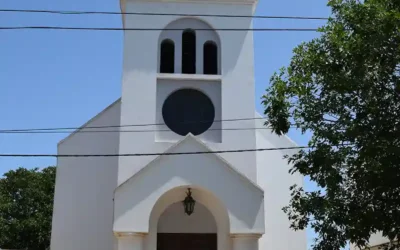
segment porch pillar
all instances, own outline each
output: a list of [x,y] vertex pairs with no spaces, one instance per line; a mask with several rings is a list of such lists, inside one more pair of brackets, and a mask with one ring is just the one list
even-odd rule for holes
[[146,234],[142,233],[124,232],[116,232],[115,235],[117,238],[117,250],[144,250],[144,249],[143,245]]
[[258,240],[261,236],[261,234],[233,234],[231,235],[232,241],[232,250],[258,250]]

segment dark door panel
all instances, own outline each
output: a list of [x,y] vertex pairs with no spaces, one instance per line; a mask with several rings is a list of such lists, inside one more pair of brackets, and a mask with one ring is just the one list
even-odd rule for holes
[[217,234],[201,234],[173,233],[157,233],[157,250],[217,250]]

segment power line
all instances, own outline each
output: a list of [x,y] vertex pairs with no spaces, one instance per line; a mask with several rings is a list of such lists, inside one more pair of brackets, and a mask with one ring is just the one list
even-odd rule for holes
[[[163,30],[170,31],[182,31],[186,29],[162,28],[115,28],[109,27],[111,28],[103,27],[70,27],[48,26],[10,26],[8,27],[0,27],[0,30],[74,30],[97,31],[165,31]],[[196,31],[252,31],[259,32],[286,31],[303,32],[318,31],[318,28],[250,28],[218,28],[214,29],[208,28],[204,28],[202,29],[193,29]]]
[[[108,125],[98,126],[76,127],[68,127],[36,128],[14,129],[1,129],[0,132],[14,132],[35,131],[44,131],[61,130],[65,130],[88,129],[109,128],[113,128],[136,127],[159,126],[164,126],[167,124],[163,123],[141,123],[143,124],[139,124],[117,125]],[[211,120],[197,121],[187,121],[172,123],[175,124],[198,124],[211,122],[215,123],[224,122],[247,121],[254,120],[264,120],[268,118],[262,117],[252,117],[250,118],[238,118],[224,119],[209,121]]]
[[156,16],[170,16],[193,17],[210,17],[233,18],[245,18],[268,19],[285,19],[308,20],[328,20],[328,17],[321,17],[287,16],[278,16],[256,15],[235,15],[213,14],[194,14],[172,13],[156,13],[150,12],[152,13],[146,12],[128,12],[120,13],[122,12],[99,11],[79,11],[57,10],[46,10],[12,9],[0,9],[0,12],[7,12],[30,13],[46,13],[50,14],[73,15],[89,15],[93,14],[100,15],[133,15]]
[[[136,133],[157,132],[172,132],[171,130],[167,129],[161,129],[157,130],[94,130],[90,131],[80,130],[75,132],[78,133],[116,133],[114,132],[121,133]],[[75,131],[60,131],[56,130],[58,131],[19,131],[21,132],[16,131],[12,132],[13,131],[0,131],[0,134],[58,134],[71,133]],[[253,128],[223,128],[209,129],[206,131],[242,131],[261,130],[269,130],[272,128],[264,127],[255,127]]]
[[232,153],[254,152],[265,151],[287,150],[312,148],[308,146],[295,146],[293,147],[287,147],[269,148],[247,149],[228,150],[210,151],[201,151],[183,152],[179,152],[171,153],[173,152],[157,153],[145,153],[111,154],[0,154],[0,157],[55,157],[59,158],[76,157],[130,157],[151,156],[174,155],[190,155],[209,154]]

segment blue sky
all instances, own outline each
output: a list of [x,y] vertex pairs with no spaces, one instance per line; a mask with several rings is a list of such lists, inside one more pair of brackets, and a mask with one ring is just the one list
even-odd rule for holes
[[[48,127],[75,127],[81,125],[108,105],[120,97],[121,85],[122,49],[122,31],[64,31],[42,30],[20,30],[18,31],[0,31],[0,129]],[[315,32],[254,32],[255,41],[256,103],[258,111],[263,112],[259,99],[268,85],[269,79],[273,72],[288,64],[292,55],[292,49],[301,42],[310,40],[319,34]],[[62,26],[121,27],[120,15],[92,15],[66,16],[46,14],[0,13],[0,26],[21,26],[25,25]],[[70,10],[119,11],[119,0],[113,0],[17,0],[1,0],[0,8]],[[293,16],[327,16],[331,13],[324,0],[278,0],[260,0],[255,14],[260,15]],[[56,153],[56,143],[66,136],[62,134],[26,134],[14,135],[0,134],[0,153]],[[0,158],[0,175],[9,170],[20,166],[30,168],[54,165],[57,160],[50,158]],[[271,27],[276,28],[315,28],[323,24],[323,21],[301,20],[278,20],[257,19],[254,23],[255,28]],[[300,145],[306,144],[308,138],[295,130],[288,135]],[[314,185],[306,181],[307,189],[315,189]],[[309,244],[314,234],[310,230],[308,236]]]

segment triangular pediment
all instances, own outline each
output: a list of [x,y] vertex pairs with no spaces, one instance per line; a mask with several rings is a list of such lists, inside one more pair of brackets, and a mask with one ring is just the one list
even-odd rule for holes
[[[158,156],[141,169],[132,176],[118,186],[116,190],[130,182],[134,181],[134,179],[139,178],[141,174],[145,173],[146,171],[150,171],[150,168],[154,165],[162,164],[163,161],[167,161],[171,157],[187,157],[187,161],[191,162],[189,156],[197,155],[201,155],[203,157],[211,157],[221,164],[215,164],[214,163],[215,167],[223,168],[228,171],[240,178],[243,182],[250,186],[261,193],[264,192],[262,188],[239,171],[222,157],[219,155],[222,153],[214,153],[213,150],[200,140],[191,134],[189,134],[169,148],[163,153]],[[192,153],[195,152],[194,154],[175,154],[178,153]],[[157,162],[159,164],[154,164]]]
[[[221,202],[224,211],[228,214],[231,233],[264,233],[264,191],[257,185],[232,166],[210,148],[192,135],[188,135],[145,166],[116,189],[114,195],[114,210],[115,214],[114,223],[114,231],[121,231],[148,232],[150,215],[155,205],[164,194],[183,187],[189,187],[196,191],[203,190],[206,196],[211,195]],[[195,154],[175,155],[184,152],[200,152]],[[243,210],[243,204],[247,204]],[[195,195],[195,200],[199,197]]]

